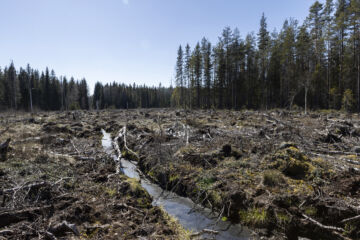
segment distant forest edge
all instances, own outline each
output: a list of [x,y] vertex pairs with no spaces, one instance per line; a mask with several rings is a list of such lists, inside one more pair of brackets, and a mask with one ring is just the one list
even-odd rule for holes
[[47,67],[43,72],[33,69],[28,65],[25,69],[21,68],[17,72],[13,63],[8,67],[4,67],[4,71],[0,69],[0,109],[5,110],[12,109],[29,111],[32,108],[36,110],[52,111],[59,110],[95,109],[114,108],[147,108],[170,107],[170,101],[172,90],[161,86],[157,87],[152,87],[133,85],[129,85],[114,83],[103,85],[99,82],[95,84],[94,92],[92,96],[89,95],[88,85],[86,79],[76,80],[73,78],[68,79],[65,77],[57,77],[54,71],[49,71]]
[[204,37],[192,50],[188,43],[184,48],[180,45],[178,49],[175,70],[175,87],[152,87],[137,85],[129,85],[114,83],[103,85],[99,82],[95,84],[93,95],[89,95],[86,79],[77,80],[58,77],[47,69],[43,73],[29,67],[16,71],[13,63],[0,70],[0,108],[28,110],[32,107],[41,110],[56,110],[122,108],[132,108],[181,107],[185,108],[254,109],[291,108],[298,106],[306,109],[343,109],[349,111],[360,111],[360,0],[328,0],[323,4],[317,1],[310,7],[309,15],[300,26],[297,20],[290,18],[285,21],[281,30],[269,33],[266,18],[263,13],[258,34],[250,33],[243,40],[237,28],[233,30],[228,27],[224,29],[217,43],[213,45]]

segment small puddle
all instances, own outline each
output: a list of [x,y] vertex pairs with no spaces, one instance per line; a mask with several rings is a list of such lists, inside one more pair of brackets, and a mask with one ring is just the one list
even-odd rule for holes
[[[199,232],[205,229],[209,229],[219,231],[219,235],[216,235],[216,239],[221,240],[245,240],[250,239],[250,233],[240,225],[231,225],[229,228],[229,223],[221,221],[217,222],[217,216],[208,209],[205,209],[195,204],[191,199],[178,196],[177,194],[168,191],[164,191],[160,186],[151,182],[147,179],[143,177],[140,177],[136,163],[133,163],[121,158],[122,170],[125,175],[131,178],[140,179],[142,187],[147,190],[147,191],[154,199],[152,204],[155,206],[162,206],[168,213],[176,218],[185,229],[191,230],[194,232]],[[110,134],[102,130],[103,134],[102,145],[105,151],[114,158],[117,159],[112,146],[112,140]],[[204,234],[204,238],[209,237]]]

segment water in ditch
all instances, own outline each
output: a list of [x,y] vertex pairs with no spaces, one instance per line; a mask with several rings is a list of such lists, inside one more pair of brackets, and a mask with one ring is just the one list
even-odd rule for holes
[[[139,179],[143,188],[145,188],[149,194],[153,197],[153,205],[158,206],[162,206],[167,212],[169,214],[178,219],[179,223],[186,229],[196,232],[202,231],[204,229],[211,229],[219,232],[215,239],[222,240],[228,239],[231,240],[244,240],[250,238],[250,233],[240,225],[231,225],[230,227],[229,222],[217,221],[217,216],[215,215],[208,209],[201,208],[188,198],[181,197],[174,193],[168,191],[164,191],[160,186],[151,182],[147,179],[143,177],[138,173],[138,169],[136,163],[131,162],[121,158],[122,169],[123,173],[129,177]],[[113,149],[111,135],[103,130],[102,146],[106,152],[116,158]]]

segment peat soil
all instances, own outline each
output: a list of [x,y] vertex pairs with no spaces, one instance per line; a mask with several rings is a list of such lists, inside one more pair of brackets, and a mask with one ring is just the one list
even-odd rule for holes
[[177,193],[182,196],[191,198],[194,202],[211,209],[217,214],[218,220],[234,224],[240,223],[252,229],[257,237],[264,239],[360,239],[360,115],[328,111],[313,112],[305,116],[300,112],[276,110],[266,112],[250,111],[212,111],[199,110],[195,111],[177,110],[129,110],[110,113],[114,121],[113,136],[117,138],[124,157],[137,163],[143,174],[163,188]]
[[190,235],[180,225],[161,208],[152,206],[153,199],[141,186],[138,181],[116,173],[116,165],[113,158],[104,152],[101,143],[102,134],[101,129],[114,132],[119,130],[120,126],[115,118],[118,114],[110,112],[52,112],[33,115],[18,113],[3,113],[0,117],[0,144],[10,138],[10,145],[0,149],[0,239],[154,239],[187,239]]

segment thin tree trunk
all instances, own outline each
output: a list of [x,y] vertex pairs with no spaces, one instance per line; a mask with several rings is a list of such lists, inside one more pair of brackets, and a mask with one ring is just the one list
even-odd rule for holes
[[358,110],[360,113],[360,52],[358,55],[358,62],[357,71],[358,69],[357,74],[357,89],[358,95],[357,93],[358,97]]
[[329,70],[329,62],[328,60],[327,69],[327,106],[329,110],[330,107],[330,85]]
[[16,94],[16,75],[15,78],[13,81],[13,90],[14,104],[14,109],[16,110],[17,109]]
[[33,112],[32,97],[32,92],[31,79],[29,75],[28,77],[29,91],[30,102],[30,106],[31,114]]
[[305,100],[304,98],[305,106],[305,115],[307,115],[307,98],[308,90],[308,86],[305,86]]

